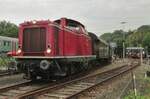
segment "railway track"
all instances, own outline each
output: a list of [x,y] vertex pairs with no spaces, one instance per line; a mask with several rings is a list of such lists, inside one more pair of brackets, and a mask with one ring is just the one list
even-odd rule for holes
[[30,91],[39,89],[40,88],[45,88],[49,86],[51,86],[57,83],[53,82],[49,83],[41,82],[36,83],[38,82],[33,82],[29,80],[30,81],[26,81],[14,84],[7,86],[3,86],[5,87],[0,88],[0,99],[13,99],[14,98],[15,99],[16,96],[23,93]]
[[19,74],[19,72],[15,71],[7,71],[3,72],[0,72],[0,77],[9,76],[10,75]]
[[[31,85],[32,82],[31,81],[24,81],[24,82],[20,82],[20,83],[12,84],[13,85],[5,86],[0,88],[0,99],[13,99],[10,96],[11,96],[11,93],[13,95],[13,91],[15,91],[16,90],[17,91],[18,90],[19,91],[22,91],[18,89],[21,88]],[[10,97],[10,98],[9,97]]]
[[20,94],[14,97],[14,99],[69,99],[75,97],[76,97],[86,91],[93,87],[97,86],[98,85],[111,79],[116,77],[133,69],[139,65],[140,64],[134,63],[136,64],[128,65],[127,65],[110,70],[105,72],[92,75],[88,76],[86,76],[72,80],[67,81],[62,83],[56,84],[52,86],[48,86],[44,88],[41,87],[41,88],[34,90],[23,93]]
[[73,97],[96,85],[112,78],[133,68],[134,68],[134,66],[130,67],[125,65],[124,66],[117,68],[98,74],[91,75],[73,79],[71,81],[71,78],[66,78],[62,80],[54,82],[52,82],[45,84],[36,84],[30,81],[27,81],[20,83],[7,86],[5,86],[2,88],[0,88],[0,99],[36,99],[52,99],[63,98],[61,99],[69,98]]
[[[61,79],[58,80],[60,81],[53,80],[55,81],[47,82],[46,83],[41,85],[37,83],[40,81],[36,82],[28,81],[26,81],[19,83],[21,82],[13,84],[9,84],[8,86],[0,87],[0,99],[9,99],[16,98],[14,97],[20,94],[25,93],[31,90],[35,90],[33,91],[38,90],[43,88],[47,88],[47,87],[62,83],[62,82],[66,82],[66,80],[70,80],[76,78],[80,76],[83,76],[90,72],[94,71],[96,69],[91,69],[93,70],[90,70],[86,72],[71,76],[72,77],[68,77]],[[6,74],[3,75],[5,76],[8,74],[4,75]],[[97,68],[99,67],[94,67]],[[9,72],[8,75],[9,77]]]
[[[71,77],[67,77],[63,79],[58,80],[60,81],[53,80],[55,81],[43,82],[44,81],[40,82],[41,81],[34,82],[30,81],[26,81],[19,83],[13,84],[6,86],[0,88],[0,99],[13,99],[13,98],[15,99],[16,96],[21,94],[24,93],[35,90],[38,90],[43,88],[47,88],[47,87],[62,83],[63,82],[67,81],[65,80],[70,80],[75,78],[79,76],[80,75],[75,75]],[[85,74],[82,73],[82,75],[84,75],[88,72],[83,73]]]
[[11,72],[7,72],[3,73],[0,73],[0,77],[7,77],[11,76],[20,75],[22,73],[17,72],[9,73]]
[[7,72],[2,72],[1,74],[0,72],[0,77],[6,76],[10,74]]

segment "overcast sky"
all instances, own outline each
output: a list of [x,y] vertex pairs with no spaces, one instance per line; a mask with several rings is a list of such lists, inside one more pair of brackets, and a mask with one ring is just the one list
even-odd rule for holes
[[[117,29],[126,29],[124,30],[134,29],[142,25],[146,24],[150,24],[150,0],[0,0],[0,20],[6,20],[14,23],[18,25],[20,23],[26,20],[32,20],[37,19],[35,20],[47,19],[54,20],[63,17],[71,18],[79,21],[85,25],[88,31],[94,32],[98,35],[99,35],[105,32],[111,32]],[[123,21],[128,22],[123,26],[119,23],[121,22]]]

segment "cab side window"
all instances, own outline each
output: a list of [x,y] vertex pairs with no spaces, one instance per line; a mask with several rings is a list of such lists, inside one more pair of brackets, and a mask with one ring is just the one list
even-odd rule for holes
[[83,33],[88,35],[88,32],[85,30],[86,29],[81,26],[81,28],[80,26],[81,30]]
[[68,20],[67,25],[66,27],[72,30],[74,30],[78,32],[80,32],[80,25],[75,22],[71,21],[69,21]]

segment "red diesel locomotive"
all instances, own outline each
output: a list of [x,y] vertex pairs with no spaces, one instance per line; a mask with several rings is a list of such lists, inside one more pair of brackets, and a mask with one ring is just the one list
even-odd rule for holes
[[19,39],[18,50],[14,53],[12,53],[12,55],[17,61],[17,66],[21,71],[25,73],[25,77],[33,80],[38,78],[49,79],[52,77],[59,76],[65,76],[82,71],[83,70],[90,68],[88,64],[89,64],[90,61],[95,60],[97,56],[96,56],[94,47],[98,52],[98,48],[96,48],[93,44],[95,40],[92,39],[92,38],[85,29],[84,25],[77,21],[70,19],[65,18],[61,18],[61,19],[53,21],[30,21],[20,24],[19,29]]

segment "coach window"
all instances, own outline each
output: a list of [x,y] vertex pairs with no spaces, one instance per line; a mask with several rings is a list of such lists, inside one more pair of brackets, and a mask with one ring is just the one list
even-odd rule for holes
[[3,40],[3,44],[5,47],[7,42],[5,40],[4,42]]
[[10,46],[10,42],[8,40],[7,42],[7,46]]

